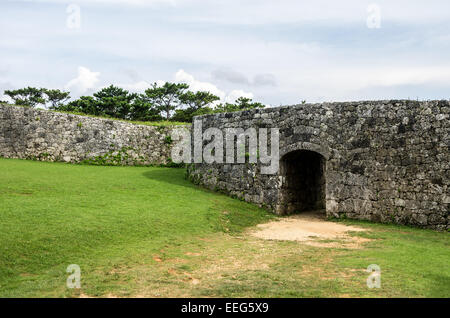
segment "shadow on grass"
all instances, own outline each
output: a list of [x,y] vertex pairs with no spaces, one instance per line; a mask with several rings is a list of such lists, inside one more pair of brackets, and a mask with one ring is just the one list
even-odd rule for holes
[[212,192],[217,193],[213,191],[194,184],[189,181],[190,180],[185,179],[185,168],[159,168],[154,170],[149,170],[143,173],[143,176],[156,181],[184,187],[210,193]]
[[232,197],[220,191],[215,191],[195,184],[185,178],[185,168],[159,168],[154,170],[149,170],[143,173],[143,177],[144,176],[150,179],[174,185],[181,186],[192,189],[195,189],[203,192],[212,193],[223,195],[232,198]]
[[145,171],[142,175],[150,179],[158,181],[175,185],[187,187],[191,188],[195,188],[195,186],[184,178],[184,174],[185,168],[158,168],[160,169],[149,170]]

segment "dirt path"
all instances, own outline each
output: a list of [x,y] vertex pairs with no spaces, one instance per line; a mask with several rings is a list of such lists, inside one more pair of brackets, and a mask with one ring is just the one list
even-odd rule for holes
[[324,214],[319,211],[312,211],[284,218],[280,218],[275,221],[258,225],[256,230],[250,232],[250,234],[261,239],[274,240],[281,240],[300,241],[313,246],[328,247],[360,248],[362,243],[369,241],[369,239],[358,237],[350,236],[348,232],[354,232],[365,231],[365,229],[327,221]]

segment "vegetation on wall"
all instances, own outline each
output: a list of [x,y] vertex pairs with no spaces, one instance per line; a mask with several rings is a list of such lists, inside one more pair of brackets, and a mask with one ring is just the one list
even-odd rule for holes
[[[122,88],[113,85],[103,88],[91,96],[82,96],[77,99],[70,101],[70,93],[56,89],[52,89],[28,87],[15,90],[7,90],[3,93],[10,98],[14,104],[27,107],[34,107],[42,105],[52,110],[70,112],[135,121],[159,121],[163,120],[178,122],[191,122],[194,116],[207,114],[239,111],[264,107],[263,103],[253,102],[251,98],[240,97],[233,103],[219,103],[220,98],[206,91],[200,91],[194,92],[189,90],[189,85],[184,83],[175,83],[167,82],[162,85],[155,83],[143,93],[132,93]],[[8,103],[5,101],[0,101],[0,103]]]

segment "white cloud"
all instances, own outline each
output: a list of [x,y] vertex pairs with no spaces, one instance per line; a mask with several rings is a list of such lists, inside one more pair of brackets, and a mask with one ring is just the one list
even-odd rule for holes
[[99,80],[100,72],[93,72],[87,68],[79,65],[78,70],[78,76],[70,81],[65,85],[65,89],[73,90],[77,93],[83,94],[89,90],[95,88],[95,87]]
[[[224,91],[220,89],[215,85],[211,83],[197,80],[194,76],[186,72],[182,68],[175,73],[174,77],[174,81],[178,83],[185,83],[189,85],[189,90],[194,92],[201,91],[207,91],[219,97],[221,102],[233,103],[237,98],[242,97],[253,98],[254,94],[250,92],[245,91],[241,89],[234,89],[228,92]],[[127,83],[117,84],[116,86],[120,87],[133,92],[142,93],[152,85],[152,83],[145,81],[139,81],[132,83]],[[161,80],[157,80],[156,83],[159,87],[163,85],[167,81]]]
[[175,81],[189,84],[189,89],[195,92],[198,91],[207,91],[219,97],[222,102],[227,102],[231,103],[235,101],[238,97],[244,97],[253,98],[253,93],[244,91],[240,89],[236,89],[232,90],[228,93],[225,92],[216,87],[214,84],[208,82],[204,82],[196,80],[193,75],[190,74],[181,69],[175,74]]
[[175,75],[175,81],[188,84],[191,90],[195,92],[198,91],[207,91],[217,96],[222,99],[224,98],[226,94],[221,90],[219,89],[213,84],[196,80],[192,75],[186,72],[182,69],[180,69]]
[[10,97],[6,95],[0,94],[0,101],[5,101],[9,103],[12,103],[13,101]]

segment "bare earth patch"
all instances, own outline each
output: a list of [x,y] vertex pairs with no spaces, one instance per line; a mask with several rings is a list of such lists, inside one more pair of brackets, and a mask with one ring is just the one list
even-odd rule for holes
[[282,240],[303,242],[308,245],[320,247],[325,247],[360,248],[361,244],[371,240],[365,238],[350,236],[348,232],[354,232],[367,231],[364,229],[333,222],[326,221],[324,214],[315,211],[311,212],[305,212],[300,214],[279,219],[268,223],[258,225],[256,230],[251,231],[250,234],[258,238],[269,240]]
[[[343,270],[333,264],[334,255],[345,252],[341,248],[352,249],[362,248],[363,243],[370,240],[364,238],[351,236],[350,232],[366,231],[366,229],[327,221],[324,216],[314,211],[289,217],[279,218],[275,221],[259,225],[238,236],[233,236],[224,233],[212,235],[206,238],[199,238],[197,243],[184,247],[180,255],[172,255],[161,250],[161,254],[151,256],[153,262],[130,268],[114,270],[122,275],[128,275],[129,279],[136,282],[135,291],[114,294],[110,293],[101,296],[106,298],[121,297],[215,297],[241,295],[237,292],[242,289],[245,296],[251,296],[256,291],[267,297],[266,290],[274,287],[273,296],[281,292],[277,282],[280,277],[286,277],[286,284],[295,290],[295,285],[309,286],[302,295],[306,297],[319,295],[313,291],[331,285],[337,280],[346,281],[353,285],[352,280],[362,275],[361,284],[365,284],[365,268],[352,268]],[[339,297],[349,297],[353,295],[336,292],[328,295]],[[89,297],[84,292],[77,297]],[[334,249],[328,250],[321,247],[329,247]]]

